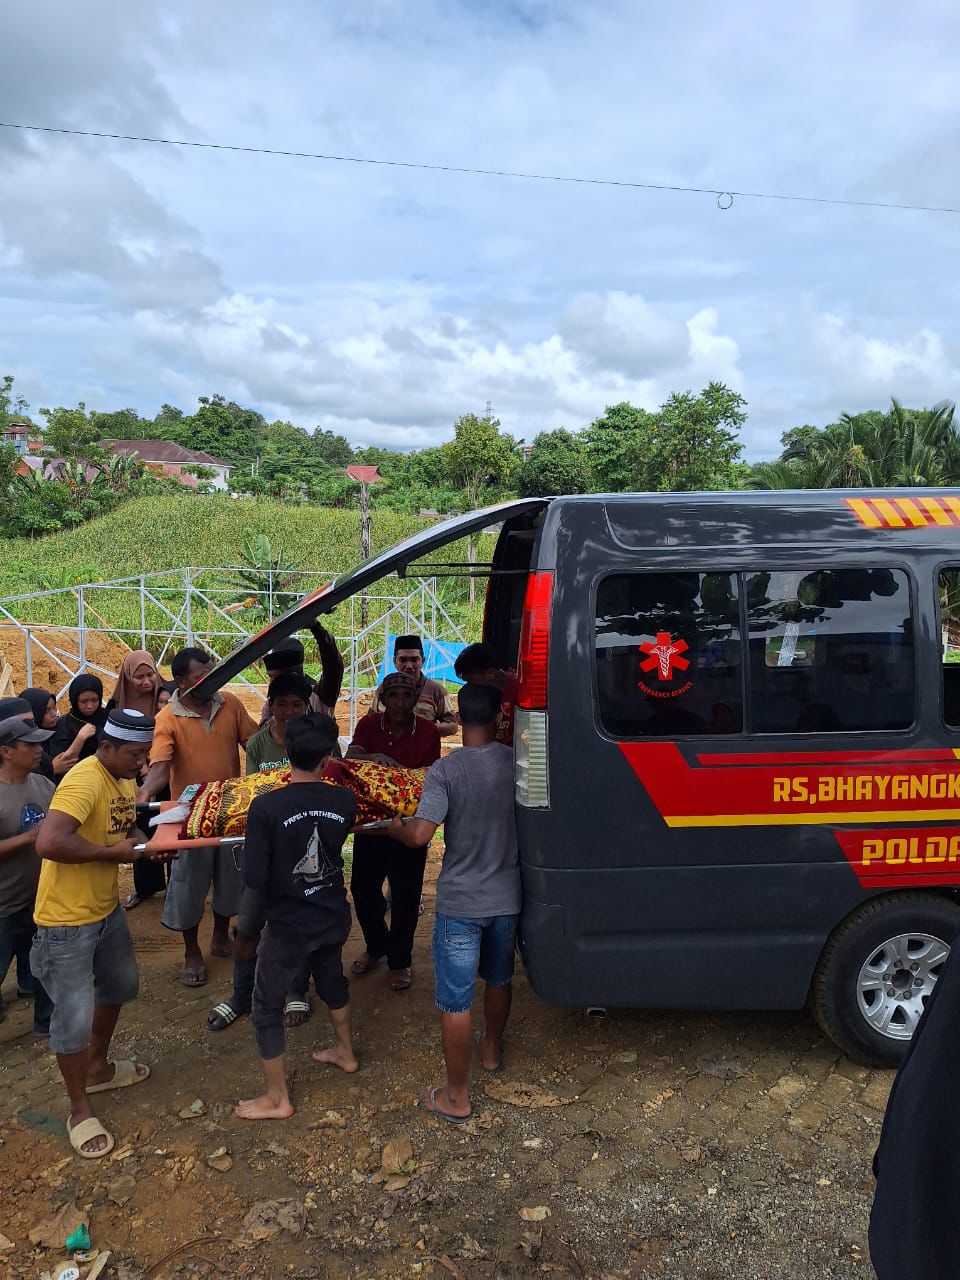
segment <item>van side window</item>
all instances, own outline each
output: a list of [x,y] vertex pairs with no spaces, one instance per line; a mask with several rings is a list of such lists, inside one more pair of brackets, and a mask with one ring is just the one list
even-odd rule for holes
[[596,607],[596,647],[599,711],[604,729],[619,737],[672,737],[682,735],[725,735],[743,731],[739,610],[736,574],[730,573],[688,572],[615,575],[600,581]]
[[960,728],[960,568],[952,567],[940,571],[938,589],[939,596],[942,654],[942,675],[943,689],[942,708],[944,724],[953,728]]
[[915,692],[914,644],[908,580],[902,571],[870,568],[802,569],[748,574],[745,587],[749,638],[750,725],[753,731],[762,733],[849,732],[904,729],[914,722]]

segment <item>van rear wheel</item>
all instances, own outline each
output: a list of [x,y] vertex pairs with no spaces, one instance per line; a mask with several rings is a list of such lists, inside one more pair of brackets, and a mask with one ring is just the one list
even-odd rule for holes
[[850,915],[830,936],[819,961],[811,989],[811,1009],[824,1032],[851,1058],[868,1066],[895,1066],[902,1059],[960,928],[960,905],[933,893],[903,893],[872,900]]

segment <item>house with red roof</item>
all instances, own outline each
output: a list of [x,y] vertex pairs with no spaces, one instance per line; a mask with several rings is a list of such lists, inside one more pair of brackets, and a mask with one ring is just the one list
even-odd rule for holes
[[147,471],[177,479],[186,487],[197,488],[200,482],[191,469],[198,467],[209,468],[214,474],[209,482],[215,490],[226,492],[232,465],[225,460],[216,458],[203,451],[190,449],[171,441],[161,440],[101,440],[101,447],[109,454],[137,457]]

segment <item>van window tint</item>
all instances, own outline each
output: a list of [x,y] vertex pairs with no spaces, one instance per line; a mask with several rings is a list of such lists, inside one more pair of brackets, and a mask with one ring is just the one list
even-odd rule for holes
[[907,728],[914,722],[914,649],[908,580],[903,572],[884,569],[809,569],[748,574],[745,587],[749,642],[750,726],[755,732],[776,733],[887,730]]
[[737,581],[733,573],[676,572],[609,576],[599,584],[596,611],[596,647],[599,709],[602,725],[611,734],[622,737],[732,734],[742,731],[741,654]]
[[938,585],[939,589],[942,657],[943,696],[942,700],[943,718],[946,725],[960,729],[960,567],[951,567],[940,572]]

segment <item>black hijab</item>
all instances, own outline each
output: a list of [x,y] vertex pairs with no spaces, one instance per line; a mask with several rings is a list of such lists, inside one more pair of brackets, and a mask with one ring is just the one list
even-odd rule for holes
[[[103,703],[103,688],[101,680],[93,674],[82,674],[72,679],[68,692],[71,710],[61,718],[49,743],[50,757],[54,757],[69,749],[82,725],[93,724],[98,732],[84,742],[81,749],[79,759],[84,759],[96,752],[101,731],[107,719],[107,710]],[[84,716],[79,711],[77,701],[81,695],[88,692],[94,692],[101,698],[101,705],[92,716]]]
[[[32,714],[35,724],[40,727],[51,695],[45,691],[34,689],[27,689],[19,696],[0,699],[0,720],[16,716],[25,716],[28,712]],[[48,746],[50,739],[43,744],[43,754],[35,772],[53,781],[54,777]],[[42,700],[36,699],[32,695],[39,695]]]
[[46,714],[49,703],[53,695],[50,691],[38,688],[28,688],[20,695],[29,705],[33,713],[34,721],[38,728],[43,728],[43,720]]

